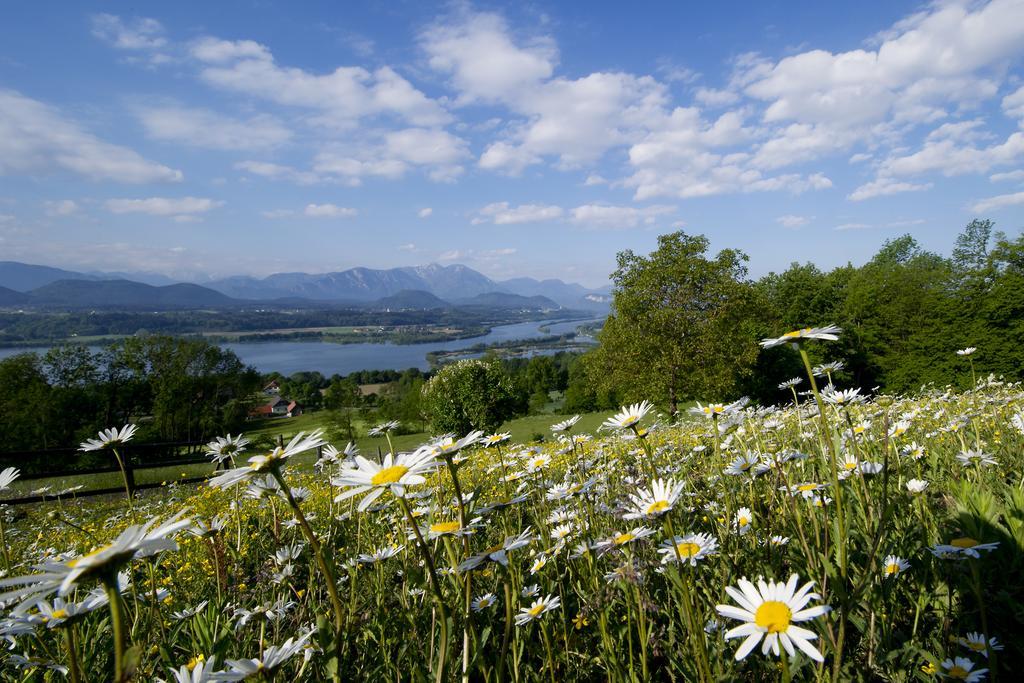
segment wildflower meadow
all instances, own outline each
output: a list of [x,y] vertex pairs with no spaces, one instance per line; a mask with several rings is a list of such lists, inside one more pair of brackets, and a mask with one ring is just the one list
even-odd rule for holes
[[[382,455],[326,442],[319,432],[302,434],[270,451],[250,450],[245,438],[227,435],[210,443],[211,477],[204,486],[179,486],[146,495],[39,505],[2,516],[4,578],[0,582],[3,679],[15,681],[528,681],[681,681],[1012,680],[1021,660],[1015,642],[1022,620],[1021,549],[1024,545],[1024,387],[992,377],[974,377],[967,391],[931,385],[912,395],[868,394],[833,382],[841,363],[812,367],[805,348],[835,342],[844,332],[831,326],[798,330],[762,342],[762,347],[789,345],[799,352],[806,372],[780,385],[778,406],[700,403],[672,420],[645,401],[624,407],[595,433],[579,432],[576,419],[552,420],[550,437],[538,445],[515,444],[503,433],[442,435],[407,453],[391,448],[392,422],[375,430]],[[133,438],[133,428],[117,426],[82,445],[83,449],[117,449]],[[294,454],[320,452],[314,469],[295,466]],[[949,350],[971,374],[974,349]],[[0,487],[9,488],[19,473],[12,467],[0,474]]]

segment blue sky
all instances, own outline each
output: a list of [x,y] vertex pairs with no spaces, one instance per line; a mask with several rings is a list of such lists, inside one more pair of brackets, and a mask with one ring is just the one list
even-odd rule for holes
[[0,12],[0,258],[86,269],[159,272],[191,277],[461,262],[496,278],[533,275],[603,285],[620,250],[650,251],[658,234],[681,228],[710,236],[714,248],[736,247],[748,252],[754,276],[807,259],[825,267],[868,259],[885,239],[911,232],[925,247],[947,253],[963,224],[980,215],[1014,236],[1024,223],[1024,1],[905,3],[906,2],[532,3],[305,2],[7,3]]

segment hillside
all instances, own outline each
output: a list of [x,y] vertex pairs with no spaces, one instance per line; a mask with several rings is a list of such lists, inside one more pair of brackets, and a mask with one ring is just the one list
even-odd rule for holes
[[396,310],[428,310],[450,308],[451,304],[428,292],[420,290],[403,290],[391,296],[382,298],[374,302],[371,307],[375,309]]
[[125,280],[60,280],[35,289],[28,293],[28,303],[47,306],[77,308],[179,308],[183,309],[230,305],[236,303],[233,299],[211,289],[191,284],[177,284],[158,287]]
[[528,297],[502,292],[489,292],[468,298],[458,299],[452,302],[459,306],[481,307],[522,310],[553,310],[561,308],[555,301],[543,296],[534,296]]
[[30,298],[28,295],[7,287],[0,286],[0,306],[10,306],[23,304],[28,302]]

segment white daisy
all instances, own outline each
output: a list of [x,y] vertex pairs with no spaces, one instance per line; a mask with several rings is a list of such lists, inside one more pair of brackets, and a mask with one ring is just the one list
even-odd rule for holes
[[654,406],[647,400],[627,406],[621,408],[619,413],[609,418],[602,424],[602,428],[609,429],[624,429],[633,427],[639,423],[642,418],[652,410]]
[[631,509],[622,517],[627,520],[658,517],[673,509],[682,493],[684,486],[682,482],[677,482],[673,479],[658,479],[651,483],[650,489],[642,489],[635,495],[630,494]]
[[968,683],[976,683],[982,680],[988,671],[988,668],[974,670],[975,663],[969,659],[962,657],[956,657],[953,659],[946,659],[940,664],[945,671],[942,674],[943,677],[952,678],[965,681]]
[[398,497],[405,497],[405,487],[422,484],[426,481],[425,474],[432,472],[437,466],[437,451],[429,446],[422,447],[411,453],[399,453],[396,457],[389,453],[385,455],[383,462],[379,465],[358,454],[355,458],[356,467],[342,469],[338,476],[330,480],[333,485],[341,487],[353,487],[337,496],[334,501],[338,502],[363,493],[367,493],[358,506],[360,512],[365,511],[385,490],[389,490]]
[[838,326],[832,325],[818,328],[808,327],[786,333],[780,337],[776,338],[765,338],[759,344],[764,348],[770,348],[787,343],[798,345],[802,340],[811,339],[834,341],[838,339],[838,335],[842,330]]
[[210,480],[209,485],[216,488],[225,488],[248,480],[258,475],[270,472],[284,464],[288,458],[299,453],[314,449],[326,443],[322,438],[322,430],[317,430],[307,435],[301,431],[284,447],[277,446],[267,454],[250,457],[248,461],[249,465],[228,470]]
[[882,572],[885,579],[894,578],[910,568],[910,563],[905,559],[892,555],[888,555],[884,560],[882,566]]
[[791,657],[795,654],[794,645],[815,661],[822,662],[824,657],[810,641],[817,639],[817,634],[794,624],[813,619],[827,613],[831,608],[826,605],[806,607],[809,602],[821,598],[818,594],[810,592],[814,582],[809,582],[798,590],[799,575],[793,574],[787,582],[767,582],[759,578],[756,586],[745,578],[738,581],[739,589],[726,587],[726,592],[741,606],[717,605],[716,609],[722,616],[746,622],[724,634],[726,639],[746,637],[734,656],[738,660],[744,659],[763,638],[762,654],[768,654],[770,649],[776,656],[780,656],[780,644]]
[[128,424],[120,429],[112,428],[100,431],[97,439],[90,439],[80,444],[79,450],[87,452],[117,447],[131,440],[137,431],[136,425],[132,424]]
[[534,620],[542,618],[544,614],[560,607],[560,597],[548,595],[533,602],[529,608],[520,608],[520,612],[515,618],[516,625],[522,626]]
[[696,566],[698,561],[710,555],[717,553],[718,544],[716,539],[708,534],[695,533],[682,537],[677,536],[672,539],[664,541],[658,551],[662,556],[661,563],[679,562]]

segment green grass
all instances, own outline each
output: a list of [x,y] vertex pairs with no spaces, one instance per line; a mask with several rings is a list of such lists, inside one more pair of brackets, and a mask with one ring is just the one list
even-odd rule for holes
[[[12,487],[16,496],[29,496],[37,489],[48,487],[51,494],[74,486],[83,485],[82,491],[122,487],[124,481],[117,471],[97,474],[75,475],[16,481]],[[295,434],[328,427],[326,410],[287,418],[272,418],[258,424],[258,428],[246,431],[245,435],[252,441],[265,436],[276,440],[279,435],[287,442]],[[514,419],[504,424],[499,431],[510,432],[512,443],[526,444],[532,442],[538,433],[548,441],[551,437],[550,426],[566,418],[570,415],[542,414]],[[134,470],[136,484],[168,482],[208,475],[214,470],[211,463],[200,463],[139,470]],[[375,455],[379,449],[386,452],[389,444],[385,438],[364,436],[371,426],[357,421],[357,433],[362,434],[355,442],[361,453]],[[616,411],[599,411],[582,415],[573,433],[594,433],[603,421]],[[392,444],[397,451],[412,450],[430,439],[430,434],[425,432],[392,436]],[[304,453],[292,459],[292,466],[300,470],[309,470],[316,459],[316,453]],[[344,443],[338,442],[336,446],[343,447]]]

